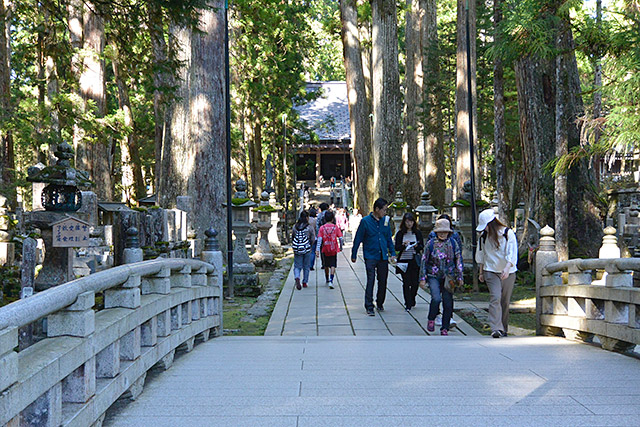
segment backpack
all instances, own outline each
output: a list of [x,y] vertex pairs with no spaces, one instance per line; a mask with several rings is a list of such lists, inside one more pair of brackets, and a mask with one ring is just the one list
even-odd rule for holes
[[292,247],[295,254],[306,254],[311,250],[311,246],[309,238],[307,226],[306,225],[303,229],[294,228],[294,233],[292,241]]
[[323,226],[322,233],[322,253],[327,256],[334,256],[338,254],[339,250],[337,239],[337,233],[338,227],[334,224],[333,224]]

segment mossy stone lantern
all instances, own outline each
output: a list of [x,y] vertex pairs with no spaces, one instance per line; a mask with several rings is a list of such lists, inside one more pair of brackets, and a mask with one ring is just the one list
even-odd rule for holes
[[421,201],[419,206],[414,210],[418,217],[418,226],[424,237],[426,239],[429,234],[432,230],[434,225],[434,216],[438,211],[435,207],[431,205],[430,194],[426,191],[421,194]]
[[58,145],[54,154],[58,159],[55,165],[49,166],[42,169],[34,168],[29,168],[27,181],[39,183],[38,182],[47,184],[42,192],[42,204],[46,211],[59,212],[74,212],[80,209],[82,202],[82,197],[78,186],[84,187],[88,187],[92,184],[86,173],[75,169],[70,164],[70,160],[74,155],[72,147],[68,143],[64,142]]

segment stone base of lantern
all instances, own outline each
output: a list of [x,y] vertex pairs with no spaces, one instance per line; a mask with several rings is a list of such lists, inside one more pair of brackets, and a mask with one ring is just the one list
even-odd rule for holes
[[234,295],[240,297],[256,297],[263,293],[259,283],[259,279],[257,273],[249,274],[234,274]]
[[275,266],[274,254],[269,252],[262,252],[258,251],[252,255],[252,262],[258,267],[263,268],[268,267]]

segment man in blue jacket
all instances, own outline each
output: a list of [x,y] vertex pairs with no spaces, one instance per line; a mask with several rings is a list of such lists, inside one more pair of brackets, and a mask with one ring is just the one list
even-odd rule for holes
[[378,287],[376,299],[376,306],[379,311],[384,311],[383,305],[385,300],[387,284],[389,254],[391,254],[391,261],[395,264],[395,251],[389,223],[389,218],[386,214],[388,203],[385,199],[379,198],[374,203],[373,212],[361,220],[354,239],[351,260],[354,264],[357,259],[357,252],[361,242],[363,246],[363,255],[365,260],[367,277],[367,283],[365,295],[365,308],[369,316],[375,316],[373,300],[373,291],[376,273],[378,278]]

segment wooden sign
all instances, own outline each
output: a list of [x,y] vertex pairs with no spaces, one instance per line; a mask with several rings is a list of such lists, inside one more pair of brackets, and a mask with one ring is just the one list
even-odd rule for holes
[[76,218],[70,216],[52,224],[53,240],[53,247],[85,247],[89,246],[89,237],[90,225],[87,223]]

